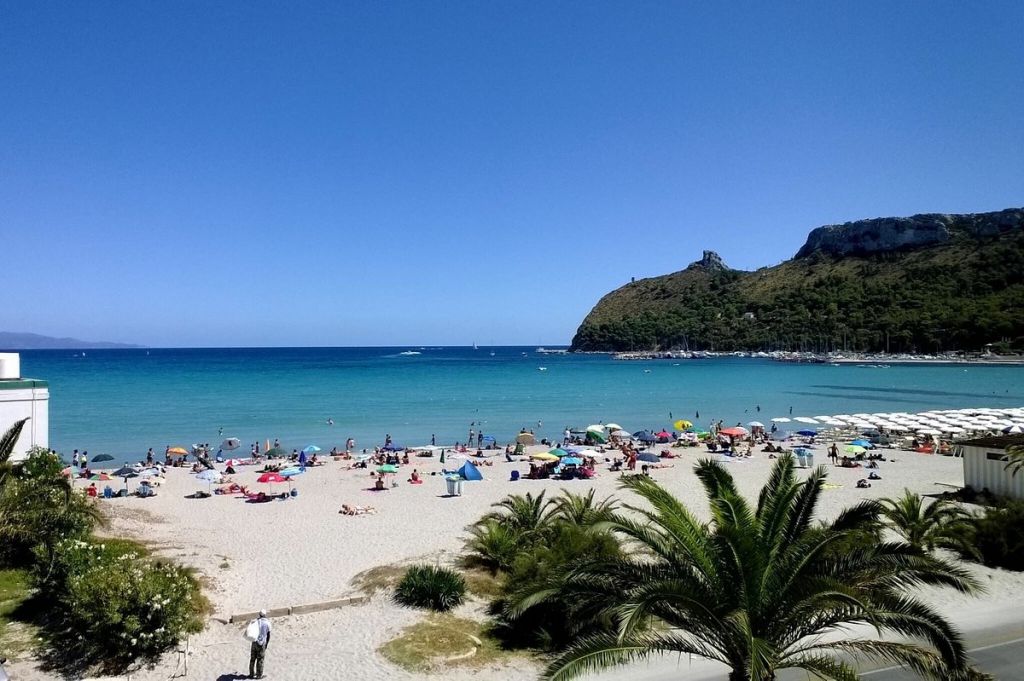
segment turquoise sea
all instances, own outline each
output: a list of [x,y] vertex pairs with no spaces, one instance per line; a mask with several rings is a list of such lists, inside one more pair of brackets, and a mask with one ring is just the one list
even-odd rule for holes
[[68,453],[74,448],[138,459],[150,447],[161,453],[166,445],[214,444],[231,435],[247,443],[277,438],[288,448],[314,443],[327,450],[353,436],[360,448],[383,443],[386,432],[403,445],[427,444],[434,433],[439,445],[465,440],[471,426],[506,443],[523,427],[535,429],[539,436],[558,437],[566,425],[581,427],[597,422],[616,422],[631,430],[669,426],[672,418],[687,418],[704,427],[715,418],[730,423],[789,416],[846,413],[1024,405],[1024,367],[927,365],[877,367],[788,364],[748,358],[686,360],[616,361],[605,355],[541,355],[532,347],[370,348],[176,349],[57,351],[22,351],[22,374],[50,381],[50,441],[53,448]]

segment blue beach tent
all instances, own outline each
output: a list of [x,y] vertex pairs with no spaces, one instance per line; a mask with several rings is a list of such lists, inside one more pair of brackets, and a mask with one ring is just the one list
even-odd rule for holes
[[476,481],[483,480],[483,477],[478,468],[467,461],[458,470],[458,474],[464,479],[468,481]]

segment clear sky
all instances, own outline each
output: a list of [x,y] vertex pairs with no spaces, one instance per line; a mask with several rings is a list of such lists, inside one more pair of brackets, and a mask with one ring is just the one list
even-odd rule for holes
[[752,269],[789,258],[814,226],[862,218],[928,212],[978,212],[1024,204],[1024,2],[1007,2],[376,2],[0,2],[0,329],[154,345],[555,344],[569,341],[578,323],[600,296],[630,279],[676,271],[713,248],[733,267]]

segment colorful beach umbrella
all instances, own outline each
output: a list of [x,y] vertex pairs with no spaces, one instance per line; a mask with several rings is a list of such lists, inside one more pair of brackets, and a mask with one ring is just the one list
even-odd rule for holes
[[676,420],[673,425],[675,429],[680,430],[685,430],[693,426],[692,422],[684,419]]
[[61,471],[62,474],[66,476],[76,476],[80,475],[83,470],[76,466],[68,466]]
[[610,431],[616,431],[623,430],[622,426],[616,423],[608,423],[610,424],[606,424],[606,428]]
[[393,474],[398,472],[397,466],[390,464],[386,464],[380,466],[376,469],[378,473],[386,473]]
[[97,473],[90,475],[88,479],[92,481],[110,481],[112,478],[108,474],[102,473]]
[[532,459],[544,461],[556,461],[560,458],[552,454],[545,452],[534,454],[529,457]]

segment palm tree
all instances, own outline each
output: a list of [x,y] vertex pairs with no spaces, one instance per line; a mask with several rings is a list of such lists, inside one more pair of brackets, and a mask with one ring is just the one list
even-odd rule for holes
[[557,519],[582,527],[594,525],[612,519],[618,503],[610,497],[598,502],[595,501],[595,491],[592,487],[585,495],[565,491],[554,500],[554,515]]
[[539,495],[535,496],[528,492],[524,495],[513,494],[494,504],[498,510],[485,515],[478,524],[482,523],[489,519],[497,521],[516,532],[521,536],[544,532],[550,525],[552,518],[552,507],[555,502],[546,498],[543,490]]
[[941,498],[926,506],[921,496],[905,489],[903,496],[895,499],[881,499],[882,513],[888,527],[898,534],[908,545],[920,551],[933,551],[937,549],[947,549],[970,554],[974,548],[965,542],[963,532],[958,532],[973,516],[949,500]]
[[[920,585],[942,585],[970,594],[979,588],[963,569],[902,543],[854,540],[875,534],[882,511],[879,503],[867,500],[846,510],[829,523],[814,523],[814,513],[827,474],[819,467],[803,482],[797,482],[792,457],[779,457],[754,508],[741,496],[725,467],[704,459],[695,468],[710,503],[712,520],[701,524],[680,501],[647,476],[627,476],[621,484],[647,502],[644,507],[626,506],[631,515],[616,514],[608,527],[626,542],[621,558],[585,561],[562,581],[555,597],[584,609],[591,604],[614,623],[608,631],[581,638],[550,663],[544,678],[560,680],[660,653],[689,654],[720,661],[730,667],[729,681],[771,681],[782,668],[799,668],[826,680],[853,681],[859,676],[844,654],[907,665],[918,674],[948,681],[987,678],[970,668],[960,635],[939,613],[907,591]],[[923,640],[928,645],[833,636],[851,625],[867,625],[877,631]],[[512,612],[522,614],[551,596],[540,592],[513,605]]]
[[0,490],[1,492],[12,471],[12,464],[11,459],[15,445],[19,438],[25,424],[30,419],[26,418],[14,423],[0,438]]
[[1008,461],[1004,469],[1010,471],[1012,476],[1016,476],[1024,467],[1024,445],[1014,445],[1007,448]]

